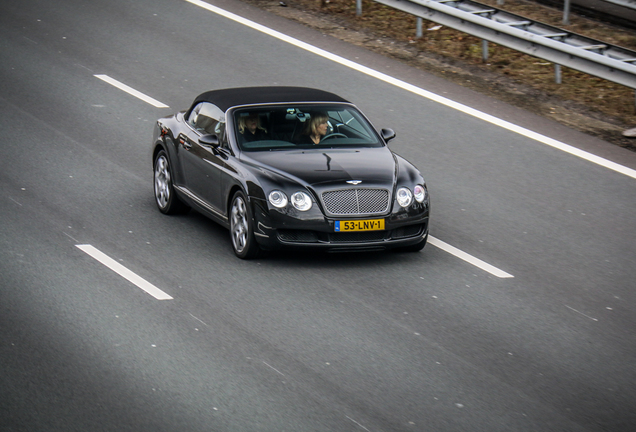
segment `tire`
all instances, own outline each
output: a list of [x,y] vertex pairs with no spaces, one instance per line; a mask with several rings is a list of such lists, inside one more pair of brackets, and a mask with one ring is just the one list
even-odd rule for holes
[[165,151],[161,150],[157,155],[154,162],[154,189],[155,201],[159,210],[165,214],[176,214],[185,212],[188,208],[185,204],[180,201],[175,192],[172,180],[171,169],[170,163],[167,155]]
[[425,246],[427,242],[428,237],[428,233],[420,242],[410,246],[398,248],[393,251],[397,252],[412,253],[421,251]]
[[260,249],[255,239],[254,234],[252,213],[248,203],[243,192],[237,190],[232,199],[232,203],[230,209],[230,233],[233,249],[236,256],[242,259],[252,259],[258,256]]

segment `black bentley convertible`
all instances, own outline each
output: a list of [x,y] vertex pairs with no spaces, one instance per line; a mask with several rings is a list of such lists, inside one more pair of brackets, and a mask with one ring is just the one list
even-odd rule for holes
[[419,251],[425,246],[428,236],[429,198],[424,178],[414,166],[390,150],[386,144],[396,135],[390,128],[377,131],[354,105],[331,93],[314,89],[294,87],[252,87],[209,91],[198,96],[188,110],[157,121],[152,142],[155,199],[160,211],[170,215],[192,207],[229,229],[235,255],[245,259],[254,258],[261,249],[312,248],[333,251],[400,249],[406,251]]

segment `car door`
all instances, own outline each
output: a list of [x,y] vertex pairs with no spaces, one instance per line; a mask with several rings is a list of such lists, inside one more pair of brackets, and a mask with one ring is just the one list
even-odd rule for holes
[[218,215],[225,215],[221,189],[221,173],[225,164],[223,154],[214,146],[200,143],[200,139],[205,135],[215,135],[220,143],[224,138],[224,131],[223,113],[215,106],[206,102],[202,102],[193,109],[186,123],[190,126],[179,137],[180,143],[184,149],[181,157],[187,189],[201,201],[206,209]]

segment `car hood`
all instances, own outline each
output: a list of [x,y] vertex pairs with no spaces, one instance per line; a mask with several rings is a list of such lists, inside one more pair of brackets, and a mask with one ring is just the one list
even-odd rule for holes
[[386,147],[378,148],[324,149],[311,149],[288,151],[251,152],[242,154],[242,160],[275,172],[286,177],[292,177],[301,182],[313,186],[351,180],[357,180],[367,185],[371,184],[388,186],[393,184],[396,174],[396,161],[392,152]]

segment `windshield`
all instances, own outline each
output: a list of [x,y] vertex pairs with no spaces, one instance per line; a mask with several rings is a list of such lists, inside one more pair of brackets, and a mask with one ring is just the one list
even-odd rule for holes
[[242,151],[265,151],[296,148],[340,148],[363,147],[380,147],[384,145],[369,123],[354,107],[347,105],[329,105],[325,104],[301,105],[281,105],[266,107],[251,107],[234,110],[235,135]]

